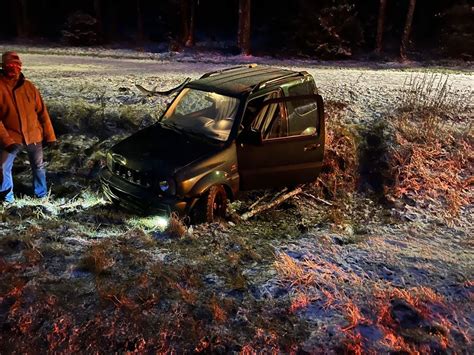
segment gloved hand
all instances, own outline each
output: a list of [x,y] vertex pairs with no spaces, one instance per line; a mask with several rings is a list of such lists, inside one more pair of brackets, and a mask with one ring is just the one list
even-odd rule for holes
[[20,148],[21,145],[16,143],[14,143],[9,145],[5,147],[4,146],[4,150],[8,152],[8,153],[12,153],[16,150]]

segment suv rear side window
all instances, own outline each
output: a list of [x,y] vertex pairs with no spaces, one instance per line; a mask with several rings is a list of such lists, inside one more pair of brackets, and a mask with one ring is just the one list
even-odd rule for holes
[[[318,119],[317,104],[314,100],[308,99],[300,99],[287,102],[288,114],[288,136],[314,134],[318,131]],[[289,96],[301,96],[314,94],[314,87],[310,81],[306,81],[288,88]]]
[[287,129],[286,124],[284,108],[283,103],[277,103],[265,104],[266,101],[279,98],[282,96],[280,91],[275,91],[262,98],[258,98],[249,103],[249,110],[253,105],[258,104],[263,105],[250,126],[261,131],[263,139],[277,138],[286,136]]

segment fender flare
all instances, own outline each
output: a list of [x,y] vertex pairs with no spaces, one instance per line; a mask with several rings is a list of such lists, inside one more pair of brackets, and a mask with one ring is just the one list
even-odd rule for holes
[[233,193],[230,185],[226,177],[227,173],[220,171],[214,171],[207,174],[200,179],[193,187],[189,193],[189,195],[193,197],[193,200],[190,206],[190,210],[193,209],[200,198],[211,186],[218,185],[223,185],[226,191],[227,195],[229,199],[233,199]]

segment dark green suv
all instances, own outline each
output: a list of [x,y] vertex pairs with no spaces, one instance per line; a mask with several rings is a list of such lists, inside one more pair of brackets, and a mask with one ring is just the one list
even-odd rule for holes
[[315,180],[321,169],[323,159],[325,135],[323,101],[310,74],[265,66],[250,65],[207,73],[197,80],[189,82],[181,89],[158,122],[136,133],[114,146],[107,155],[107,166],[100,175],[104,192],[113,201],[133,211],[167,215],[172,211],[192,216],[198,221],[212,221],[225,215],[228,200],[234,198],[240,190],[256,189],[298,184]]

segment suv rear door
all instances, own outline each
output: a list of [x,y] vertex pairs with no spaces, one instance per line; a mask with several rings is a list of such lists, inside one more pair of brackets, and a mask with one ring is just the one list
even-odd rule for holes
[[[268,94],[262,99],[258,98],[248,103],[246,115],[250,115],[249,111],[256,106],[260,107],[258,112],[240,135],[237,146],[238,163],[241,189],[254,189],[304,183],[314,181],[318,175],[322,166],[324,147],[324,135],[323,102],[321,96],[314,94],[314,90],[308,91],[308,86],[292,91],[290,86],[289,90],[285,89],[287,96],[283,96],[283,91],[280,89]],[[259,139],[247,139],[259,135]],[[298,84],[304,84],[301,80]],[[298,95],[301,91],[304,95]]]

